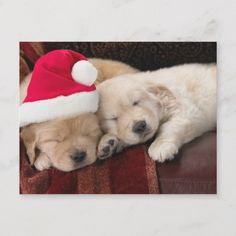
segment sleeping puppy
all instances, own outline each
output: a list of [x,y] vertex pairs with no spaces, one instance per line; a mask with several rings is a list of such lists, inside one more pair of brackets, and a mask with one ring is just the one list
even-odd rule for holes
[[[96,153],[97,146],[102,133],[100,129],[98,119],[96,115],[91,113],[86,113],[70,119],[57,119],[40,123],[31,124],[21,129],[21,136],[25,145],[30,164],[35,166],[40,171],[53,167],[63,171],[70,171],[84,167],[95,162],[97,158]],[[123,63],[115,61],[98,59],[88,59],[98,70],[98,77],[96,82],[98,83],[112,77],[126,73],[135,73],[137,70]],[[30,73],[22,82],[20,85],[20,100],[21,104],[26,94],[31,77]]]
[[122,75],[102,83],[97,87],[100,94],[100,104],[98,112],[99,119],[103,133],[109,133],[102,138],[98,147],[98,157],[102,159],[106,158],[128,146],[143,143],[155,136],[155,138],[148,150],[149,156],[154,160],[161,162],[173,159],[181,146],[206,132],[215,128],[216,124],[216,66],[212,64],[186,64],[170,68],[166,68],[151,72],[145,72],[132,75]]
[[21,136],[24,142],[27,152],[29,158],[30,164],[35,166],[39,171],[53,167],[63,171],[69,171],[89,165],[96,161],[96,149],[98,141],[102,134],[99,126],[97,117],[91,113],[87,113],[71,119],[49,121],[30,125],[22,129]]

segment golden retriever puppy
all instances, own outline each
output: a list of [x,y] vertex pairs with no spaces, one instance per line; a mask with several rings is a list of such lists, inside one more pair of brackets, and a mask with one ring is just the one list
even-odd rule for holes
[[172,159],[182,145],[190,141],[206,132],[215,128],[216,124],[216,66],[212,64],[186,64],[149,72],[144,72],[131,75],[122,75],[102,83],[97,87],[100,94],[100,103],[98,113],[102,131],[108,134],[102,138],[98,148],[98,154],[99,158],[103,159],[108,157],[118,150],[119,152],[123,147],[143,143],[155,136],[155,138],[148,150],[150,157],[154,160],[161,162]]
[[[97,116],[91,113],[86,113],[70,119],[57,119],[40,123],[36,123],[22,128],[21,132],[21,136],[25,145],[31,166],[33,164],[39,171],[53,167],[63,171],[69,171],[87,166],[96,161],[96,152],[98,143],[102,133],[100,129]],[[98,77],[96,83],[100,83],[100,82],[115,76],[127,73],[136,73],[137,70],[123,63],[115,61],[99,59],[89,59],[92,64],[98,69]],[[22,82],[20,85],[20,104],[26,95],[28,86],[31,78],[31,73]]]
[[53,167],[63,171],[69,171],[83,167],[93,163],[96,161],[96,150],[98,141],[102,134],[99,126],[97,117],[91,113],[82,114],[74,118],[62,120],[55,120],[29,125],[22,129],[21,136],[24,142],[27,152],[29,158],[30,164],[35,166],[39,171]]

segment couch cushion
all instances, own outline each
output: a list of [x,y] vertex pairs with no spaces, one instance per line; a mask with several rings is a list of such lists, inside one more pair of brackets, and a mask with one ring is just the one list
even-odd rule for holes
[[208,194],[212,194],[216,193],[216,132],[209,132],[187,144],[183,146],[183,147],[173,161],[166,162],[162,164],[157,164],[159,179],[160,189],[161,193],[180,194],[189,193]]

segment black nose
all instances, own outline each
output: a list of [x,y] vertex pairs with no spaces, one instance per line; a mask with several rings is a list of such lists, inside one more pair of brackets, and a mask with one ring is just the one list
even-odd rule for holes
[[73,161],[77,163],[81,162],[85,159],[86,155],[86,152],[82,151],[76,151],[71,157]]
[[136,122],[133,126],[132,131],[135,133],[140,134],[144,132],[146,128],[147,124],[146,123],[144,120],[143,120]]

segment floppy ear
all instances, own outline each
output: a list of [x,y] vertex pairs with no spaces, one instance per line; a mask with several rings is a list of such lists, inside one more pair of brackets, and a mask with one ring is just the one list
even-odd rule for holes
[[149,83],[147,89],[148,93],[157,98],[161,106],[167,105],[168,106],[172,104],[173,106],[175,103],[175,97],[171,91],[166,87],[162,85],[151,83]]
[[36,155],[37,155],[39,151],[36,146],[36,136],[32,128],[29,126],[22,129],[21,134],[20,134],[23,140],[24,144],[25,145],[27,154],[31,165],[33,165],[36,159]]

